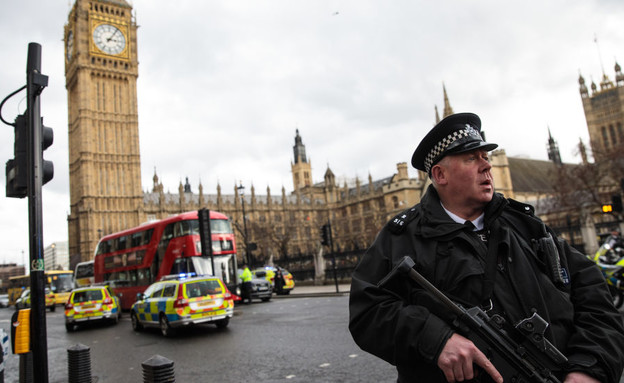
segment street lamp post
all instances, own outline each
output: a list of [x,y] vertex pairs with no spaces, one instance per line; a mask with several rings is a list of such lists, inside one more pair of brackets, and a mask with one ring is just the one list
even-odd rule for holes
[[248,241],[245,210],[244,191],[245,187],[242,184],[242,180],[237,188],[237,189],[241,198],[242,209],[243,221],[243,227],[244,231],[243,235],[245,251],[245,257],[247,264],[251,267],[249,256],[248,245]]

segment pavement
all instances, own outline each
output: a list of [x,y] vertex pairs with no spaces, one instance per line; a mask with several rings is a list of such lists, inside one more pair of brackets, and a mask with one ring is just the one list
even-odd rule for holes
[[273,299],[311,297],[334,296],[338,296],[349,295],[350,288],[350,284],[339,284],[337,288],[335,284],[319,285],[301,285],[295,284],[294,289],[287,295],[273,295]]

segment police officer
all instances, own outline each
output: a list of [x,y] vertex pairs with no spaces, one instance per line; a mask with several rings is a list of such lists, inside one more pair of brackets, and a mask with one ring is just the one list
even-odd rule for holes
[[[557,237],[533,212],[533,208],[495,193],[488,152],[496,148],[496,144],[484,142],[480,133],[481,122],[477,114],[459,113],[444,118],[424,137],[413,154],[412,166],[429,174],[431,184],[417,205],[398,215],[383,228],[352,274],[349,329],[356,343],[363,349],[397,366],[398,382],[453,382],[473,379],[477,373],[487,373],[495,382],[502,382],[502,377],[485,355],[453,326],[453,315],[421,288],[404,277],[393,278],[381,287],[377,285],[406,254],[413,258],[416,270],[454,301],[466,307],[479,306],[490,314],[500,314],[512,325],[536,312],[550,324],[545,335],[568,359],[569,363],[556,373],[563,382],[618,382],[624,365],[624,331],[620,313],[614,308],[603,277],[591,261]],[[552,240],[552,249],[539,245]]]
[[243,262],[243,270],[241,274],[240,273],[240,277],[242,284],[242,300],[244,304],[246,299],[249,301],[246,303],[251,303],[252,278],[252,274],[247,264]]

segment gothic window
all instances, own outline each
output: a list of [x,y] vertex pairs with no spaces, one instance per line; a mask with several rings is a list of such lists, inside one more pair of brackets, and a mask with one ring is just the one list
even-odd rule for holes
[[399,207],[399,201],[397,196],[393,196],[392,198],[393,206],[396,209],[400,208]]
[[601,129],[602,136],[603,142],[603,146],[604,148],[608,148],[609,144],[609,139],[607,133],[606,127],[603,126]]
[[617,143],[617,138],[615,134],[615,130],[612,124],[611,126],[610,124],[609,129],[609,133],[611,140],[611,144],[612,146]]

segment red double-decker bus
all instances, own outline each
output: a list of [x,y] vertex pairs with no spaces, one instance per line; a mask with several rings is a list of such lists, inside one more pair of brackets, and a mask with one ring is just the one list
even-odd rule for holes
[[98,243],[94,258],[94,279],[96,283],[108,282],[120,299],[122,309],[129,309],[136,300],[137,293],[141,293],[151,284],[163,276],[172,274],[193,273],[200,275],[213,275],[221,278],[233,294],[240,295],[238,287],[235,237],[228,217],[218,212],[210,211],[210,230],[212,242],[212,255],[203,255],[200,234],[200,225],[197,211],[192,211],[105,236]]

